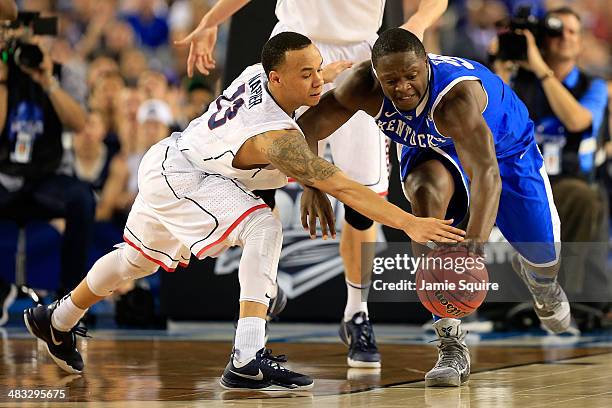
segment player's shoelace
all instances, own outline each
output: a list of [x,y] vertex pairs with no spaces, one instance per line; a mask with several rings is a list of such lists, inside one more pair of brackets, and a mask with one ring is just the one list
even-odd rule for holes
[[288,360],[286,355],[282,355],[274,356],[272,354],[272,349],[265,349],[261,355],[261,360],[262,358],[263,363],[276,370],[289,371],[288,369],[281,365],[281,363],[286,363]]
[[364,320],[361,324],[357,325],[360,331],[359,335],[355,340],[355,344],[359,350],[365,352],[370,351],[376,349],[376,343],[371,325],[368,320]]
[[79,336],[85,338],[91,338],[93,337],[87,334],[88,330],[86,327],[82,326],[74,326],[69,332],[71,335],[71,344],[65,343],[66,347],[71,349],[75,346],[76,342],[76,336]]
[[451,367],[460,371],[459,360],[465,360],[465,347],[462,343],[468,332],[464,332],[458,337],[451,337],[449,338],[441,337],[436,340],[429,341],[430,343],[438,341],[439,342],[438,349],[442,353],[442,357],[439,359],[434,368],[445,367]]

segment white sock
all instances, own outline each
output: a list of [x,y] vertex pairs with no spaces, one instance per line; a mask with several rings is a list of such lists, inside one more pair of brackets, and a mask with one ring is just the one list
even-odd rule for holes
[[368,315],[368,311],[367,302],[361,299],[367,299],[368,294],[370,285],[369,283],[365,285],[356,284],[346,280],[347,290],[347,301],[344,313],[344,319],[346,322],[350,321],[355,314],[362,311],[365,312],[366,316]]
[[52,324],[54,328],[60,331],[66,332],[72,329],[86,313],[88,309],[83,310],[77,307],[73,302],[70,295],[68,295],[61,300],[58,307],[53,311],[52,318]]
[[248,362],[255,357],[255,354],[265,346],[265,319],[254,317],[239,318],[236,331],[234,345],[235,350],[234,359],[235,363],[243,364]]

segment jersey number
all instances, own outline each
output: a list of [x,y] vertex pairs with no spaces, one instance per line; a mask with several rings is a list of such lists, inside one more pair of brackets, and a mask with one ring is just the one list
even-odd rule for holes
[[444,56],[433,54],[428,54],[433,63],[437,65],[440,63],[447,63],[458,67],[462,66],[466,68],[471,70],[475,69],[474,65],[464,59],[456,57],[448,56]]
[[[229,120],[235,118],[240,107],[244,106],[244,99],[239,97],[246,91],[245,84],[242,84],[229,99],[224,95],[220,95],[216,100],[217,111],[212,114],[208,122],[209,129],[213,130],[225,124]],[[221,115],[221,110],[225,107],[221,105],[224,100],[230,103],[226,108],[221,118],[217,118],[217,116]]]

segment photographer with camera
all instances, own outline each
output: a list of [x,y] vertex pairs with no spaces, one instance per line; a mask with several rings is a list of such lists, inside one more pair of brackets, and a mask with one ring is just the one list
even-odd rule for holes
[[[607,200],[595,180],[596,168],[596,152],[610,136],[606,134],[604,123],[608,100],[607,87],[604,80],[589,75],[578,67],[578,61],[582,48],[582,23],[579,15],[571,9],[565,7],[552,10],[541,20],[519,14],[510,24],[511,31],[500,35],[494,66],[496,73],[507,81],[525,104],[535,125],[536,137],[544,158],[546,170],[549,175],[555,203],[558,209],[561,222],[561,241],[575,243],[608,242]],[[572,245],[571,256],[567,251],[561,266],[560,277],[564,275],[566,291],[575,295],[590,293],[590,299],[606,299],[610,280],[605,268],[607,254],[604,248],[595,248],[603,245]],[[599,289],[601,296],[594,294]]]
[[[45,19],[37,30],[37,13],[20,13],[16,23],[3,32],[0,45],[0,217],[23,224],[33,219],[63,218],[65,222],[61,254],[60,294],[63,288],[70,288],[81,280],[87,269],[87,252],[93,227],[95,203],[92,192],[88,186],[71,175],[71,170],[62,165],[64,150],[62,142],[62,135],[65,128],[79,131],[84,127],[86,115],[83,109],[61,86],[57,76],[60,72],[61,66],[53,64],[44,47],[40,47],[42,40],[35,34],[49,34],[48,23],[56,24],[56,20]],[[14,293],[14,286],[0,283],[0,304],[4,317],[10,295]]]

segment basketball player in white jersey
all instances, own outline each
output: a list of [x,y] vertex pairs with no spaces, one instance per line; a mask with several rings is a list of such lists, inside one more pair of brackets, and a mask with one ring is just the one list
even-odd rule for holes
[[[273,31],[273,35],[283,31],[293,31],[309,36],[320,50],[326,64],[334,61],[349,60],[356,64],[371,58],[371,49],[382,23],[386,0],[277,0],[276,13],[279,21]],[[370,281],[363,282],[361,263],[361,243],[376,241],[376,229],[372,220],[349,206],[345,205],[345,222],[341,233],[340,252],[344,264],[347,289],[347,301],[340,329],[340,337],[349,348],[347,360],[350,367],[380,367],[380,358],[368,314],[367,302],[361,301],[367,298]],[[374,120],[363,112],[359,112],[327,140],[320,142],[318,152],[325,152],[325,143],[329,143],[334,163],[349,176],[381,195],[386,195],[388,187],[388,170],[386,138],[380,132]],[[202,20],[197,29],[178,44],[191,45],[187,72],[192,75],[194,64],[204,75],[215,66],[212,53],[216,39],[216,27],[251,0],[220,0]],[[448,0],[421,0],[417,12],[402,27],[422,37],[424,31],[446,11]],[[326,92],[339,84],[346,76],[340,75],[338,79],[324,88]],[[311,236],[314,228],[311,224]]]
[[75,334],[84,335],[83,330],[75,327],[88,308],[109,295],[124,282],[155,273],[159,267],[172,272],[179,264],[187,263],[192,253],[200,259],[217,256],[230,246],[242,246],[243,252],[239,267],[240,311],[232,355],[221,378],[221,385],[226,388],[267,389],[309,389],[314,384],[311,378],[282,367],[285,357],[274,357],[265,346],[265,318],[270,298],[275,297],[277,268],[282,244],[282,225],[262,199],[253,194],[252,190],[278,188],[286,185],[288,175],[320,192],[321,202],[313,206],[313,212],[332,210],[324,193],[328,193],[378,222],[403,230],[416,241],[461,242],[463,232],[450,226],[451,221],[414,217],[384,200],[371,190],[350,179],[335,166],[312,153],[294,118],[294,111],[304,105],[317,105],[323,90],[322,57],[318,50],[306,36],[286,31],[270,39],[262,50],[262,63],[249,67],[212,103],[205,114],[191,122],[183,132],[175,133],[152,147],[142,159],[138,177],[139,193],[129,215],[124,233],[125,243],[96,262],[84,280],[69,295],[47,307],[41,306],[24,310],[24,320],[30,333],[46,342],[49,354],[59,366],[67,372],[80,373],[84,367],[82,358],[76,347]]

